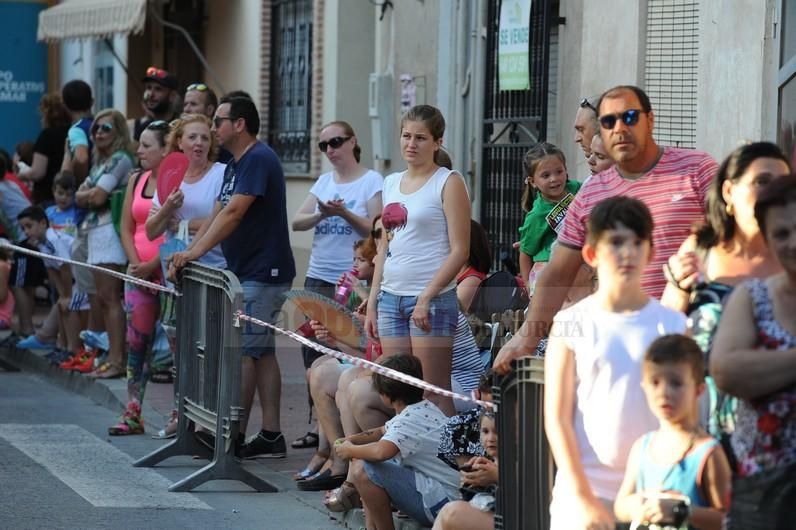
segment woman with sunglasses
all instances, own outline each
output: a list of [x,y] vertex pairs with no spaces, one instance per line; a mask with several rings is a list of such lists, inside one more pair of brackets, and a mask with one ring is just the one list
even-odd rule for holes
[[[154,121],[147,126],[141,134],[137,154],[142,170],[129,179],[122,212],[121,241],[129,262],[127,274],[151,282],[160,282],[159,246],[163,240],[162,236],[150,241],[146,234],[145,223],[151,207],[152,199],[156,195],[158,168],[166,152],[165,138],[170,126],[164,121]],[[127,379],[128,401],[126,408],[117,424],[109,428],[109,435],[126,435],[141,434],[145,431],[140,409],[152,362],[152,347],[155,335],[155,327],[160,311],[159,293],[127,282],[125,286],[124,298],[127,314]]]
[[[372,221],[381,212],[383,179],[379,173],[360,164],[361,148],[350,124],[344,121],[334,121],[322,126],[318,146],[332,166],[332,171],[322,174],[314,184],[305,200],[293,218],[292,227],[294,231],[314,230],[312,248],[304,288],[331,298],[335,295],[337,280],[351,269],[351,249],[355,241],[369,235]],[[311,365],[320,354],[309,348],[301,347],[308,378]],[[294,448],[317,446],[317,434],[310,433],[293,443]]]
[[[88,248],[87,263],[120,272],[128,260],[114,225],[111,207],[111,195],[116,191],[124,191],[128,180],[128,175],[134,164],[131,140],[124,116],[118,110],[106,109],[97,114],[91,128],[91,134],[94,146],[93,165],[86,179],[76,192],[75,201],[79,207],[87,209],[87,213],[78,230],[87,234]],[[99,305],[109,340],[109,349],[107,359],[91,375],[98,378],[115,378],[124,374],[125,314],[121,303],[122,291],[122,281],[107,274],[94,271],[93,275],[96,286],[95,300]]]

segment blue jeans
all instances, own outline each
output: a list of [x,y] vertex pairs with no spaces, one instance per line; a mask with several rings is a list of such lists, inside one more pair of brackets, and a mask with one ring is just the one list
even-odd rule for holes
[[370,481],[386,491],[393,505],[416,521],[427,526],[431,526],[442,507],[450,501],[446,497],[430,508],[425,506],[422,496],[416,489],[415,471],[410,468],[402,466],[391,460],[379,462],[373,462],[363,461],[364,469]]
[[426,337],[454,337],[458,321],[458,302],[455,289],[451,289],[432,298],[429,304],[429,322],[431,327],[429,331],[422,330],[415,325],[411,318],[412,313],[417,303],[417,296],[407,296],[395,295],[382,290],[378,295],[378,334],[384,338],[413,336]]
[[[244,306],[243,311],[249,316],[272,324],[279,325],[282,307],[285,300],[285,294],[291,287],[290,283],[278,284],[269,284],[261,282],[247,280],[240,283],[243,290]],[[265,355],[275,355],[275,338],[273,330],[247,321],[243,323],[242,341],[243,355],[258,359]]]

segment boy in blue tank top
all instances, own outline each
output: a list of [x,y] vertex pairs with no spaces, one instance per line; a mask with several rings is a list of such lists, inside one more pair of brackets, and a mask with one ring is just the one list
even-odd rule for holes
[[615,515],[620,520],[668,528],[683,528],[705,530],[720,530],[728,507],[731,472],[726,456],[719,443],[700,427],[697,407],[698,399],[705,389],[703,355],[695,341],[686,336],[673,334],[660,337],[650,345],[645,355],[642,370],[642,385],[649,407],[660,423],[659,429],[646,434],[636,441],[631,451],[625,476],[614,505]]

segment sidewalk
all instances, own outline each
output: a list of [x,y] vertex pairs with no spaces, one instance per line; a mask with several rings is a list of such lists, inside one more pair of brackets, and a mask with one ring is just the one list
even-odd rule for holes
[[[361,510],[354,510],[344,514],[328,512],[322,504],[322,492],[300,492],[292,479],[292,474],[303,468],[313,454],[314,449],[291,449],[289,443],[305,433],[312,427],[308,424],[309,407],[300,346],[286,337],[277,336],[277,354],[282,373],[282,395],[281,408],[282,430],[288,444],[287,457],[283,459],[246,461],[246,466],[283,491],[289,493],[302,503],[325,514],[345,527],[357,530],[364,527],[364,517]],[[95,380],[74,372],[67,372],[51,365],[44,355],[45,351],[18,350],[13,347],[0,347],[0,358],[24,371],[41,375],[49,381],[69,391],[87,397],[102,406],[121,413],[127,401],[126,381],[122,378],[109,380]],[[143,410],[148,435],[162,428],[173,406],[173,384],[148,383]],[[251,420],[247,430],[247,437],[259,431],[260,405],[256,397],[250,414]],[[413,530],[421,527],[411,521],[395,518],[396,530]],[[0,340],[5,339],[10,333],[6,331],[0,333]]]

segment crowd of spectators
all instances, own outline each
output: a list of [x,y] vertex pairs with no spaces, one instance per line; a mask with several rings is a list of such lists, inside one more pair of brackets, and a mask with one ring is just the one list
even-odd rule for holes
[[[144,76],[143,116],[132,120],[112,108],[93,113],[92,87],[77,79],[41,99],[42,133],[34,143],[20,142],[13,157],[0,155],[0,226],[14,245],[51,255],[51,260],[0,250],[0,328],[14,327],[19,348],[46,349],[53,364],[97,378],[127,377],[128,403],[109,435],[144,434],[143,402],[147,380],[168,372],[169,357],[156,355],[160,336],[173,354],[176,322],[173,297],[106,273],[114,271],[154,283],[166,283],[191,260],[230,271],[240,279],[247,315],[274,323],[297,274],[288,231],[314,231],[305,289],[339,302],[367,333],[367,346],[360,350],[338,340],[322,321],[310,320],[301,329],[319,343],[421,379],[434,386],[490,402],[494,376],[508,373],[518,356],[545,357],[545,431],[557,468],[550,512],[553,529],[612,529],[620,521],[694,528],[788,528],[790,504],[796,500],[796,330],[791,317],[796,308],[796,186],[790,162],[776,145],[760,141],[740,146],[720,165],[704,152],[661,146],[654,139],[655,112],[642,88],[620,85],[579,103],[574,129],[592,174],[584,178],[569,174],[561,148],[543,141],[524,156],[523,226],[517,226],[520,284],[531,297],[524,323],[494,357],[473,335],[471,311],[492,268],[487,231],[472,218],[470,190],[443,147],[446,119],[433,105],[413,106],[400,120],[400,150],[406,169],[384,176],[361,163],[363,146],[350,124],[338,119],[321,127],[318,147],[330,163],[288,224],[285,176],[278,155],[259,137],[260,115],[250,96],[240,91],[219,98],[205,83],[191,83],[182,94],[176,77],[154,66]],[[325,491],[323,503],[332,512],[363,507],[368,530],[394,529],[394,510],[429,528],[492,529],[499,469],[495,412],[379,375],[302,348],[309,396],[319,424],[291,445],[316,451],[295,477],[299,490]],[[283,458],[288,450],[280,422],[281,377],[273,331],[246,323],[242,334],[241,432],[245,432],[256,393],[261,404],[260,431],[234,441],[238,458]],[[158,195],[159,167],[167,154],[183,152],[188,167],[180,185],[166,196]],[[53,304],[39,330],[33,325],[33,304],[44,285]],[[154,437],[174,437],[177,414]],[[198,430],[199,441],[213,448],[212,434]],[[57,258],[73,259],[93,267],[70,266]]]

